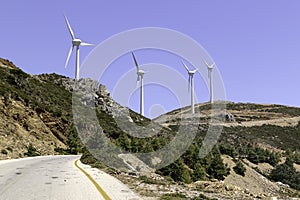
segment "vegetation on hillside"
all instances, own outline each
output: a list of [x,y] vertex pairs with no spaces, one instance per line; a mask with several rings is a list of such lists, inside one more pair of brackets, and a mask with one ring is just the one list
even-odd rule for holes
[[[68,149],[62,149],[57,147],[55,150],[61,153],[70,153],[74,154],[81,151],[82,147],[76,129],[72,123],[72,93],[65,88],[62,83],[62,79],[68,79],[65,77],[54,74],[45,74],[34,76],[28,74],[16,67],[10,68],[0,67],[0,94],[4,99],[4,103],[8,105],[11,99],[22,102],[25,106],[30,108],[37,113],[45,124],[59,140],[68,146]],[[25,156],[39,155],[32,150],[36,149],[32,144],[27,147],[28,151]]]
[[12,98],[16,100],[22,101],[25,105],[30,107],[39,112],[46,112],[50,113],[54,117],[64,117],[67,123],[72,120],[71,111],[71,100],[72,94],[65,89],[63,85],[58,85],[52,82],[53,77],[61,77],[57,75],[48,75],[49,78],[41,80],[38,78],[27,74],[18,68],[14,69],[0,68],[1,79],[0,80],[0,95],[7,99]]
[[285,162],[282,164],[278,164],[272,171],[269,177],[272,180],[281,182],[285,184],[287,184],[293,188],[300,190],[300,172],[297,172],[294,166],[293,165],[294,162],[293,157],[292,155],[288,155]]
[[[221,137],[212,152],[202,159],[198,157],[202,142],[208,128],[208,126],[204,124],[199,125],[197,135],[188,149],[183,155],[174,162],[167,166],[158,170],[157,173],[169,178],[176,182],[185,183],[189,183],[201,180],[217,179],[222,181],[230,172],[229,167],[223,163],[221,155],[228,155],[237,160],[234,170],[237,174],[244,176],[246,172],[242,160],[246,159],[255,164],[264,163],[268,163],[274,167],[269,176],[270,179],[287,184],[296,189],[300,190],[300,173],[295,170],[293,163],[300,164],[300,146],[298,141],[300,141],[300,123],[296,126],[281,127],[273,125],[269,125],[246,127],[241,126],[231,127],[224,127]],[[51,125],[46,125],[52,130],[56,137],[67,145],[67,149],[56,148],[56,151],[63,154],[72,154],[83,153],[82,162],[101,168],[105,165],[99,162],[87,149],[83,147],[72,119],[72,93],[64,87],[62,80],[68,78],[54,74],[45,74],[37,76],[28,75],[18,68],[6,68],[0,67],[0,96],[4,96],[4,101],[8,101],[12,99],[23,102],[27,106],[36,111],[42,117],[45,122],[54,121],[58,124],[54,127]],[[161,127],[157,124],[154,125],[160,128],[160,132],[152,137],[139,138],[135,137],[130,133],[122,130],[112,115],[107,112],[97,108],[97,115],[99,124],[103,128],[103,132],[110,140],[114,144],[124,150],[134,153],[145,153],[159,150],[169,143],[175,136],[179,126],[174,123],[167,128]],[[240,103],[239,104],[229,103],[226,108],[233,110],[257,110],[264,112],[280,113],[292,116],[300,116],[300,109],[296,108],[276,105],[263,105]],[[148,125],[150,120],[130,111],[130,116],[133,120],[134,124],[140,127]],[[30,156],[40,155],[34,146],[28,145],[25,155]],[[278,149],[288,152],[287,155],[265,148],[260,147],[258,144],[265,144]],[[88,142],[99,142],[98,132],[93,134]],[[206,110],[210,109],[210,104],[200,105],[200,109]],[[2,154],[8,154],[8,148],[0,150]],[[284,163],[279,163],[284,156],[288,157]],[[172,199],[172,195],[164,197]],[[150,135],[151,130],[147,130]],[[172,120],[176,122],[177,118]],[[173,115],[170,111],[169,115]]]

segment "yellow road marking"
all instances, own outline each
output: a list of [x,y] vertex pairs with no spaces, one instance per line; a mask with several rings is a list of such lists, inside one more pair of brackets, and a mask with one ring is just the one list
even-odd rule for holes
[[75,161],[75,166],[85,174],[94,185],[99,192],[104,198],[106,200],[111,200],[111,199],[106,193],[100,186],[91,176],[90,174],[89,174],[83,169],[78,165],[78,161],[79,159]]

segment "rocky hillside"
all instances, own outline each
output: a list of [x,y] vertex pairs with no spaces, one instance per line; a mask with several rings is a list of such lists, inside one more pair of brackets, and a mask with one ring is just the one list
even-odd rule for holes
[[49,155],[64,151],[70,150],[70,136],[72,132],[71,93],[62,84],[57,82],[66,78],[56,75],[46,75],[34,76],[24,73],[11,62],[0,58],[0,139],[0,151],[1,149],[0,159],[23,157],[29,155]]
[[[105,87],[90,79],[82,79],[75,83],[72,79],[54,74],[45,74],[33,76],[25,73],[9,61],[0,58],[0,159],[17,158],[27,156],[58,154],[83,153],[82,162],[101,168],[113,174],[128,185],[146,199],[245,199],[278,197],[282,198],[299,197],[300,183],[300,108],[277,105],[262,105],[247,103],[216,102],[213,105],[217,112],[212,111],[210,103],[196,105],[196,114],[191,115],[188,107],[172,111],[153,120],[148,119],[119,104],[112,99]],[[204,138],[210,126],[215,125],[223,127],[222,132],[213,150],[201,159],[198,155]],[[183,147],[193,131],[195,137],[182,156],[171,162],[167,158],[175,155],[181,150],[176,148],[166,152],[159,151],[176,139],[179,130],[184,134],[176,141],[179,147]],[[94,111],[97,122],[101,128],[91,123],[93,119],[89,112]],[[149,152],[161,152],[149,155],[145,156]],[[80,117],[80,113],[88,114]],[[225,105],[227,110],[221,110]]]
[[[294,151],[300,151],[300,143],[294,141],[300,141],[299,129],[300,115],[300,108],[271,104],[262,105],[264,104],[241,103],[225,102],[215,102],[215,106],[222,103],[226,109],[224,115],[224,121],[217,123],[223,126],[223,130],[220,141],[227,141],[233,143],[234,141],[239,142],[242,144],[247,143],[251,143],[271,149],[273,148],[283,150],[291,149]],[[200,126],[204,126],[210,123],[210,121],[214,113],[211,112],[211,106],[209,103],[195,105],[196,113],[192,118],[188,107],[172,111],[153,120],[166,127],[175,129],[183,120],[189,124],[194,123]],[[196,118],[198,120],[191,120]]]

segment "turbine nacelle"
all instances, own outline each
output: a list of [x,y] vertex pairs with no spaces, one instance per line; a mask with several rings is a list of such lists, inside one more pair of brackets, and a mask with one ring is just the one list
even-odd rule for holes
[[140,69],[137,73],[137,75],[142,76],[146,73],[145,71],[141,70]]
[[80,46],[82,42],[80,39],[73,39],[72,41],[72,45],[75,46]]
[[187,72],[188,72],[189,76],[193,76],[198,70],[198,69],[193,70],[189,70],[189,69],[186,64],[182,61],[181,61]]
[[202,58],[203,62],[204,62],[208,69],[208,70],[212,70],[214,68],[215,64],[216,63],[214,63],[210,65]]
[[212,65],[208,66],[207,65],[208,70],[212,70],[213,69],[215,64],[213,63]]
[[192,76],[199,70],[195,69],[197,70],[188,71],[188,73],[191,77]]

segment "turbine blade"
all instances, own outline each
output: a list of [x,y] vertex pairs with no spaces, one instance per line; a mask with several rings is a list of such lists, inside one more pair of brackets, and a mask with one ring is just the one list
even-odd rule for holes
[[68,62],[70,58],[71,54],[73,50],[74,45],[73,47],[72,45],[69,51],[65,65],[65,68],[67,68]]
[[93,44],[91,44],[83,42],[79,44],[82,46],[96,46]]
[[190,72],[194,73],[192,74],[194,74],[199,70],[197,69],[194,70]]
[[139,67],[135,56],[133,52],[132,51],[132,55],[137,69],[137,73],[139,71]]
[[202,60],[205,64],[208,68],[209,66],[205,59],[202,58]]
[[189,70],[185,63],[181,60],[181,61],[183,65],[187,71],[188,73],[189,71]]
[[76,39],[75,38],[73,31],[66,16],[64,14],[64,17],[68,27],[68,29],[70,33],[72,40]]

